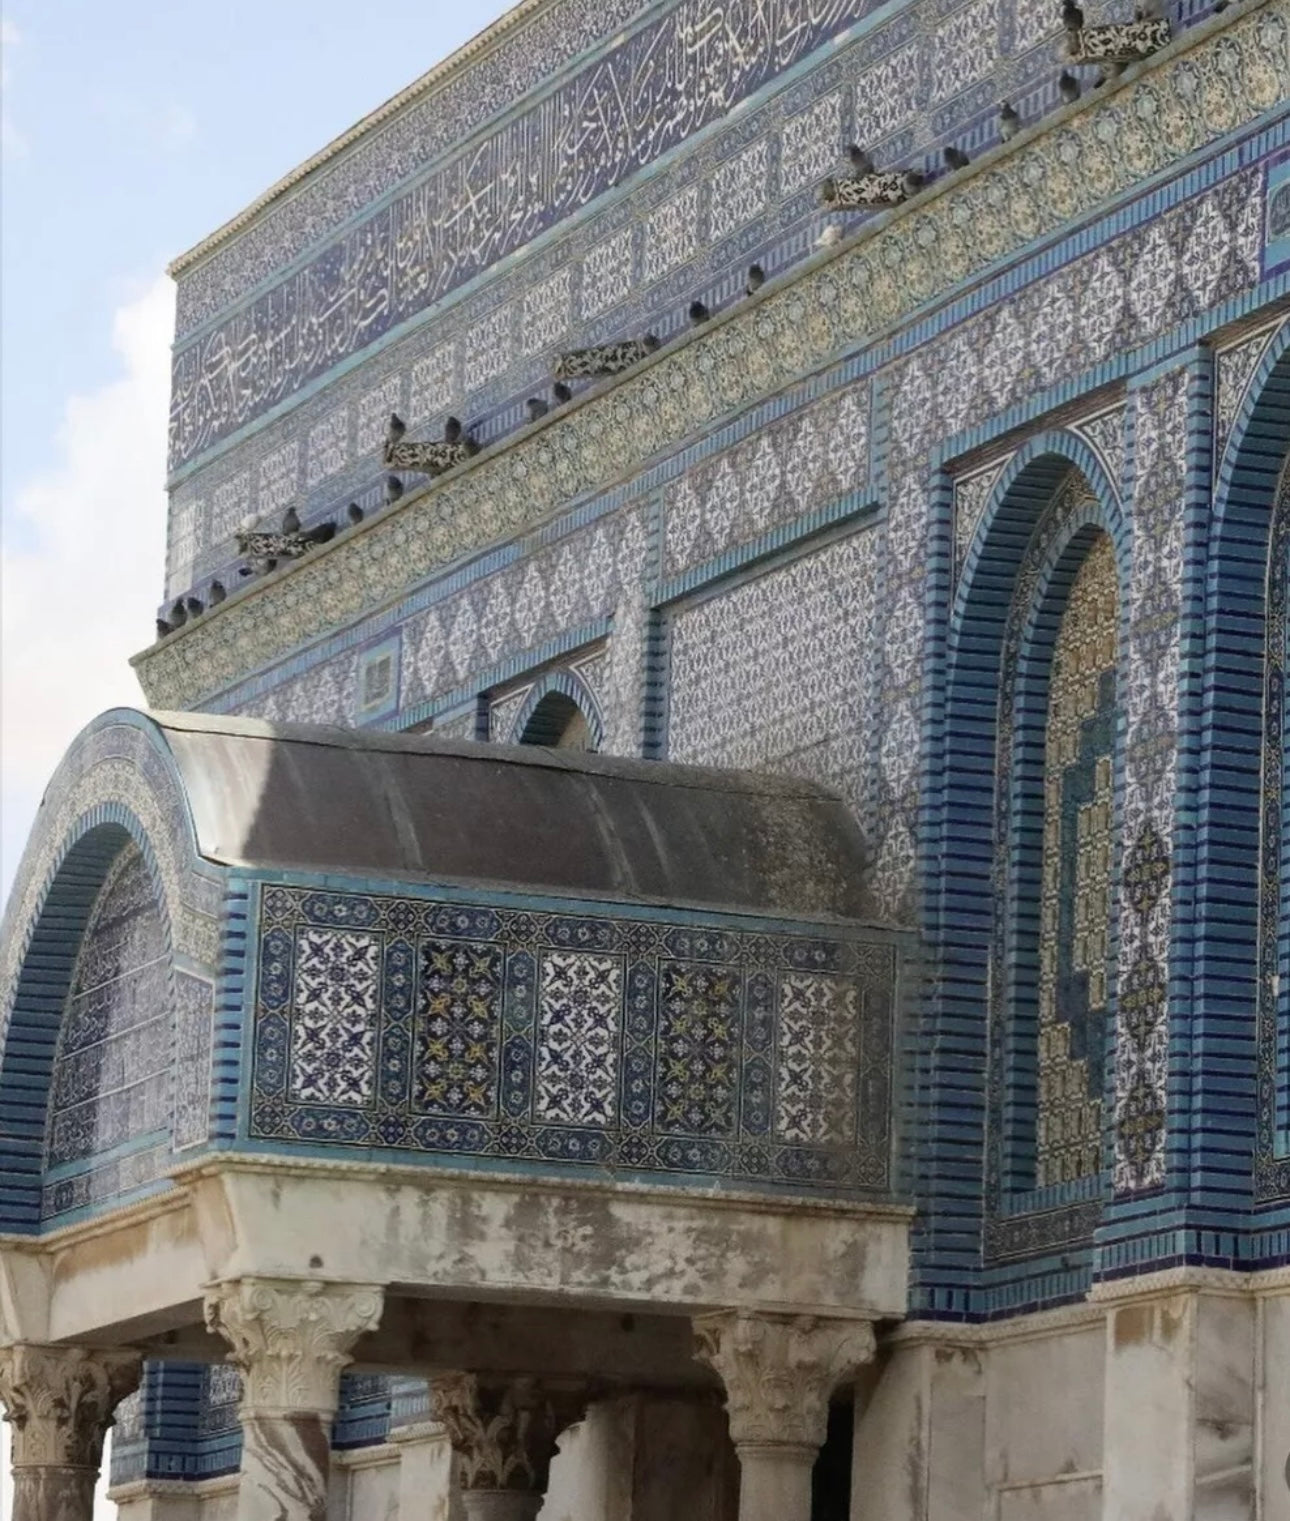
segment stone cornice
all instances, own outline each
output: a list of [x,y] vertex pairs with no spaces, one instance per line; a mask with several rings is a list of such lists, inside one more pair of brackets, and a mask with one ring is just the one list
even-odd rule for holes
[[884,217],[872,220],[841,246],[806,262],[790,276],[666,348],[618,380],[490,448],[456,471],[290,567],[248,587],[133,660],[148,700],[155,707],[192,707],[310,641],[386,606],[449,564],[498,540],[531,529],[570,502],[629,478],[651,459],[673,452],[687,439],[896,327],[950,288],[982,275],[1240,127],[1250,125],[1290,92],[1290,0],[1247,0],[1189,32],[1119,81],[1065,108]]
[[[466,1185],[475,1191],[512,1193],[519,1186],[528,1194],[547,1193],[647,1198],[663,1203],[702,1204],[705,1210],[775,1214],[806,1214],[908,1223],[916,1213],[913,1206],[740,1191],[726,1188],[698,1190],[617,1180],[546,1176],[541,1174],[342,1161],[325,1158],[263,1156],[241,1153],[213,1153],[171,1171],[168,1178],[185,1190],[201,1181],[232,1175],[260,1175],[275,1178],[335,1176],[382,1185],[397,1184],[439,1190]],[[114,1216],[98,1224],[114,1224],[121,1216]]]

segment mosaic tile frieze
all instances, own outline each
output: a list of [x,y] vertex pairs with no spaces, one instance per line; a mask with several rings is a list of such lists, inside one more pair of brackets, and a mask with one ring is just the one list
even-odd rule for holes
[[[429,174],[281,283],[176,353],[173,374],[171,461],[175,468],[543,232],[712,122],[863,14],[867,0],[766,0],[751,13],[731,13],[715,26],[704,0],[685,0],[616,46],[605,57]],[[697,185],[657,211],[647,228],[643,278],[653,281],[691,253],[699,231]],[[841,146],[840,108],[835,120],[813,126],[817,137],[828,130],[832,158]],[[800,167],[809,178],[825,160],[816,145]]]
[[1119,925],[1119,1003],[1114,1076],[1115,1128],[1114,1184],[1118,1194],[1157,1186],[1164,1180],[1172,862],[1176,792],[1183,537],[1189,375],[1179,369],[1137,392],[1134,401],[1133,559],[1130,586],[1127,674],[1123,689],[1124,747],[1123,867]]
[[681,604],[669,617],[667,758],[679,762],[785,772],[810,778],[840,790],[862,825],[867,820],[871,770],[868,739],[873,723],[869,674],[873,664],[878,575],[877,532],[864,528],[691,605]]
[[453,69],[441,83],[416,96],[388,120],[369,130],[355,145],[315,170],[306,181],[257,213],[248,225],[182,270],[178,278],[176,332],[181,338],[335,231],[364,208],[449,151],[466,136],[531,89],[543,85],[578,55],[632,22],[645,8],[640,0],[552,0],[481,55]]
[[[1030,59],[1013,60],[991,26],[979,35],[988,45],[991,78],[961,88],[947,104],[903,120],[903,130],[885,140],[844,124],[863,115],[881,82],[867,76],[890,62],[869,63],[888,49],[886,33],[908,31],[908,19],[901,16],[845,45],[843,58],[822,52],[814,93],[825,92],[815,105],[799,110],[802,86],[794,86],[722,137],[734,149],[756,128],[772,185],[755,227],[730,208],[731,179],[719,149],[686,146],[686,160],[669,166],[665,179],[636,185],[630,204],[608,207],[554,251],[527,256],[523,269],[502,273],[458,312],[437,312],[433,332],[421,332],[371,363],[378,370],[413,372],[408,405],[415,418],[440,410],[471,411],[489,439],[514,426],[525,394],[546,383],[564,322],[532,325],[528,315],[537,291],[548,291],[569,318],[578,312],[586,331],[570,331],[565,343],[593,342],[656,326],[671,303],[673,322],[695,292],[731,284],[753,254],[774,264],[812,241],[823,220],[809,188],[835,164],[845,136],[859,136],[884,158],[909,156],[967,128],[978,133],[981,112],[996,99],[1032,93],[1038,79],[1051,95],[1054,76],[1047,48],[1033,49]],[[310,477],[309,501],[314,510],[342,507],[380,477],[360,437],[349,460],[325,456],[343,474]],[[232,386],[208,385],[187,409],[202,430],[225,404],[243,409],[254,404],[243,376]],[[272,364],[240,341],[236,350],[217,344],[213,364],[252,366],[256,384],[270,384]],[[905,45],[916,82],[943,23],[926,15]],[[322,342],[296,341],[277,343],[272,352],[287,368],[304,362],[327,369]],[[338,400],[333,386],[296,416],[274,427],[306,439],[325,408]],[[232,550],[197,524],[198,574],[215,574]],[[385,246],[380,235],[362,242],[364,296],[372,285],[370,265]],[[300,295],[282,305],[285,321],[297,328],[312,309]],[[329,341],[341,330],[334,313],[345,305],[329,295],[320,324]],[[207,507],[210,492],[194,482],[186,498]],[[607,327],[592,320],[629,299]],[[757,196],[759,156],[745,164]],[[678,231],[665,246],[657,241],[668,220]],[[611,225],[639,212],[637,225],[610,231]],[[429,394],[417,382],[421,370],[434,377]],[[801,137],[809,125],[814,131],[808,155]],[[329,267],[320,287],[331,292],[334,273]],[[954,14],[956,21],[980,9],[979,3]],[[438,354],[433,364],[420,357],[432,345]],[[693,183],[674,196],[673,189],[689,175]]]
[[[943,195],[892,218],[853,248],[756,304],[743,318],[713,328],[503,453],[482,459],[353,538],[301,563],[277,586],[246,597],[141,657],[141,670],[152,702],[182,707],[363,610],[373,583],[387,596],[422,579],[447,559],[529,523],[578,492],[607,486],[681,430],[663,420],[677,395],[687,397],[686,434],[774,390],[849,343],[910,311],[933,291],[1086,210],[1275,103],[1285,69],[1286,23],[1279,0],[1225,28],[1222,58],[1241,59],[1241,68],[1218,67],[1212,38],[1092,101],[1060,130],[1032,141]],[[909,364],[931,359],[924,371],[929,401],[891,433],[895,466],[991,411],[1153,335],[1141,313],[1170,325],[1196,313],[1194,291],[1160,250],[1188,237],[1202,197],[1213,196],[1231,231],[1224,274],[1211,293],[1215,300],[1248,288],[1258,274],[1248,256],[1261,216],[1259,171],[1253,166],[1198,194],[1146,227],[1133,228],[956,329],[892,371],[898,385]],[[1137,284],[1166,280],[1168,299],[1128,302],[1124,288],[1130,271]],[[1170,121],[1170,131],[1146,133],[1134,112],[1145,98]],[[1211,78],[1218,117],[1194,105]],[[1042,368],[1016,361],[1034,353],[1030,323],[1045,357]],[[327,565],[337,553],[355,572],[338,577]],[[1041,314],[1064,310],[1081,316],[1073,325]],[[1013,212],[1005,221],[992,209],[1003,203]]]
[[[889,942],[664,919],[636,920],[273,887],[263,889],[249,1125],[252,1139],[622,1168],[649,1175],[714,1174],[747,1180],[865,1191],[887,1187],[892,1023],[895,1008],[896,950]],[[333,1055],[345,1038],[338,1029],[324,1042],[297,1038],[303,1011],[321,1003],[347,1021],[359,1076],[338,1077]],[[380,1052],[371,1083],[368,1049]]]
[[870,398],[868,385],[861,383],[788,417],[771,423],[728,451],[685,473],[664,495],[663,574],[669,577],[851,494],[865,491],[869,481]]

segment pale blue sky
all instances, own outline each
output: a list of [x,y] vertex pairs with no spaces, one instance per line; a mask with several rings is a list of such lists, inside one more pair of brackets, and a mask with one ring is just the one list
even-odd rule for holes
[[[164,441],[171,298],[161,274],[168,261],[222,223],[282,175],[492,21],[507,6],[488,0],[369,0],[358,6],[328,0],[222,0],[213,5],[157,0],[5,0],[0,45],[3,53],[0,301],[2,402],[0,456],[3,637],[0,643],[0,900],[7,891],[46,780],[70,738],[101,708],[120,701],[143,705],[125,660],[151,639],[164,559]],[[0,1519],[8,1514],[8,1484],[0,1477]],[[6,1431],[0,1429],[0,1462],[7,1471]]]
[[6,895],[42,789],[66,744],[81,726],[106,705],[142,701],[125,659],[149,642],[162,587],[164,543],[163,457],[171,294],[163,268],[292,168],[491,22],[506,6],[493,0],[369,0],[360,6],[320,0],[224,0],[214,5],[139,0],[2,0],[3,16],[2,312],[0,455],[3,642],[0,646],[0,896]]

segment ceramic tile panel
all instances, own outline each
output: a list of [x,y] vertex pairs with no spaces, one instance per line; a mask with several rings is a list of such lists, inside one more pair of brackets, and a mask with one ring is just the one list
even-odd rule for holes
[[[280,887],[265,890],[258,929],[260,974],[255,996],[250,1134],[256,1140],[389,1150],[407,1160],[418,1151],[536,1165],[613,1166],[647,1178],[697,1173],[831,1190],[882,1190],[889,1175],[891,1025],[895,1008],[896,953],[885,937],[791,926],[750,928],[688,916],[579,915],[553,902],[520,908]],[[360,1053],[344,1075],[324,1060],[302,1088],[295,1071],[289,1026],[302,1002],[327,1010],[328,1050],[351,1045]],[[371,1042],[383,1053],[374,1085],[367,1054]],[[798,1051],[785,1025],[810,1036]]]

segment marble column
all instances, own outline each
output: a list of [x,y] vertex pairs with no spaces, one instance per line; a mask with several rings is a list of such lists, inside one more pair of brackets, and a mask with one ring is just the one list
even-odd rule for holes
[[330,1463],[330,1428],[337,1407],[340,1374],[351,1360],[351,1349],[359,1336],[378,1327],[383,1305],[382,1289],[367,1285],[249,1278],[217,1285],[206,1294],[207,1326],[227,1340],[233,1349],[228,1359],[242,1374],[242,1395],[239,1411],[243,1440],[237,1521],[325,1521]]
[[80,1347],[20,1343],[0,1349],[0,1393],[12,1431],[12,1459],[14,1490],[13,1521],[92,1521],[94,1489],[99,1473],[105,1436],[117,1404],[139,1385],[142,1358],[134,1352],[99,1351]]
[[810,1521],[812,1468],[826,1434],[830,1396],[875,1355],[874,1333],[870,1322],[759,1314],[731,1311],[696,1318],[697,1357],[715,1370],[725,1386],[730,1432],[741,1464],[739,1521]]
[[454,1372],[437,1375],[430,1384],[432,1412],[445,1428],[457,1457],[463,1507],[467,1521],[534,1521],[545,1497],[550,1466],[559,1433],[581,1415],[585,1401],[580,1393],[547,1387],[531,1376],[485,1381],[470,1373]]

